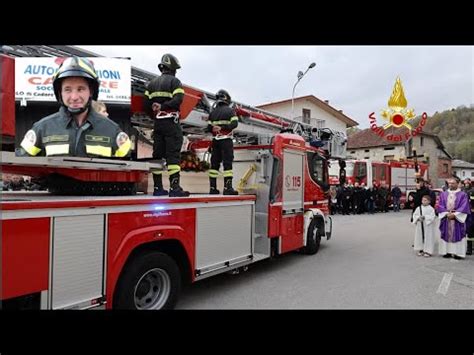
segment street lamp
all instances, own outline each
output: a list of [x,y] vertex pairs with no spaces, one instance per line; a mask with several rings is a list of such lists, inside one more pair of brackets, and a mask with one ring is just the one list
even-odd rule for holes
[[292,117],[290,118],[294,119],[294,98],[295,90],[297,85],[304,76],[309,70],[310,69],[315,67],[317,65],[314,62],[310,64],[304,73],[301,71],[298,72],[297,77],[298,79],[295,84],[293,88],[292,97],[292,108],[291,113]]

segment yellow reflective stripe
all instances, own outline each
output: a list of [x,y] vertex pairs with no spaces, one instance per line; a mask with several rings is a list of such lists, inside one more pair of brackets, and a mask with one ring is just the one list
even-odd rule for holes
[[86,145],[86,150],[87,154],[99,155],[100,156],[111,157],[112,155],[112,149],[113,148],[104,146],[96,145]]
[[69,144],[57,144],[55,145],[46,145],[45,149],[46,151],[46,156],[56,155],[65,154],[69,154]]
[[218,177],[219,176],[219,172],[218,170],[210,169],[208,171],[209,177],[214,178]]
[[224,170],[223,173],[223,177],[233,177],[233,171],[231,170]]
[[29,154],[33,156],[36,156],[41,150],[40,148],[33,146],[32,146],[28,148],[24,148],[28,153]]
[[22,142],[21,143],[21,147],[29,154],[33,156],[36,156],[41,150],[41,149],[33,145],[30,141],[25,138],[24,138]]
[[127,139],[119,148],[115,153],[115,157],[123,157],[127,155],[131,148],[131,143],[130,139]]
[[163,173],[163,171],[161,170],[151,170],[152,174],[157,175],[162,175]]
[[172,164],[171,165],[167,165],[169,166],[167,167],[169,175],[172,175],[178,173],[181,169],[180,165]]
[[78,62],[78,64],[89,73],[95,78],[97,78],[97,75],[93,69],[89,66],[81,59],[79,57]]
[[173,96],[177,94],[184,94],[185,92],[182,88],[178,88],[174,90],[172,94]]
[[238,122],[238,117],[236,116],[234,116],[230,118],[231,123],[232,121],[236,121],[237,120]]
[[168,92],[160,91],[150,93],[147,91],[146,90],[145,95],[150,99],[157,97],[166,97],[171,98],[173,97],[172,93]]

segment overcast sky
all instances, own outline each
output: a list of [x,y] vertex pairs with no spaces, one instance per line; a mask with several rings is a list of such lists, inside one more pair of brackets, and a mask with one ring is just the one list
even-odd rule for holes
[[311,62],[316,62],[316,67],[308,71],[296,88],[295,97],[312,94],[323,100],[329,100],[330,104],[358,122],[361,128],[368,127],[368,115],[375,111],[378,119],[380,110],[386,107],[398,74],[401,78],[409,108],[414,108],[416,115],[425,111],[430,115],[436,112],[474,103],[474,47],[470,46],[84,46],[80,47],[101,55],[131,57],[133,66],[158,74],[157,64],[164,53],[171,53],[177,56],[182,67],[176,75],[183,83],[206,91],[215,92],[222,88],[228,90],[234,100],[253,106],[291,98],[298,71],[305,71]]

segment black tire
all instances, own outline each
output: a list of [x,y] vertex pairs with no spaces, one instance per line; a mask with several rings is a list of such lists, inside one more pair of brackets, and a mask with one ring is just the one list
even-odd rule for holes
[[155,251],[148,251],[137,256],[127,264],[119,280],[115,293],[113,309],[142,310],[173,309],[176,304],[181,286],[181,277],[179,268],[174,260],[166,254]]
[[319,249],[321,240],[322,226],[322,221],[317,218],[313,218],[313,219],[308,227],[307,236],[307,243],[305,247],[303,247],[303,253],[308,255],[312,255],[317,253]]

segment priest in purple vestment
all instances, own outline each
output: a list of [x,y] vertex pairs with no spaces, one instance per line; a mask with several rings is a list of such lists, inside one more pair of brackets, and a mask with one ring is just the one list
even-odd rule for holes
[[459,185],[460,179],[456,177],[448,178],[448,183],[449,189],[441,193],[438,210],[439,211],[441,238],[439,244],[439,254],[446,258],[454,257],[457,260],[465,258],[467,245],[466,232],[466,222],[467,216],[471,213],[470,210],[469,200],[467,194],[459,189]]

